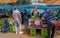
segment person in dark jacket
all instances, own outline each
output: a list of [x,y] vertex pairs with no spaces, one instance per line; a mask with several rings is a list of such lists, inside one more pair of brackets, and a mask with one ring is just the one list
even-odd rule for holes
[[[43,17],[42,21],[43,20],[45,25],[46,23],[47,25],[48,36],[44,38],[54,38],[55,30],[56,26],[55,28],[56,24],[56,18],[52,16],[49,14],[44,15],[44,13],[42,17]],[[45,13],[46,13],[46,12],[45,11]]]
[[24,21],[25,17],[24,19],[25,14],[22,12],[21,11],[22,20],[22,24],[24,24],[25,20]]

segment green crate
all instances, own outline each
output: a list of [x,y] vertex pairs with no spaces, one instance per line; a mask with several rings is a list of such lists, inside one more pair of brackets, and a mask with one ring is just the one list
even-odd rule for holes
[[14,31],[14,25],[10,24],[9,27],[9,31],[12,32]]
[[47,33],[47,29],[41,29],[41,36],[47,36],[48,34]]
[[30,36],[36,36],[36,29],[30,29]]
[[4,24],[1,24],[0,22],[0,30],[2,30]]
[[0,30],[2,30],[2,26],[0,26]]

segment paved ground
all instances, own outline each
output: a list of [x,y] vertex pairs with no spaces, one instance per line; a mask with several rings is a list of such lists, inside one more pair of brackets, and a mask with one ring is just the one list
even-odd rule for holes
[[60,38],[60,35],[59,35],[54,38]]
[[[29,36],[29,35],[26,31],[25,27],[23,25],[22,28],[24,32],[24,34],[16,34],[13,32],[4,33],[0,32],[0,38],[45,38],[43,37],[39,35],[38,35],[35,37],[33,37]],[[56,33],[55,36],[55,38],[60,38],[60,35]],[[60,32],[60,31],[59,30],[59,32]]]
[[[9,33],[4,34],[6,33],[0,33],[0,38],[44,38],[39,36],[35,37],[30,37],[29,35],[25,34],[21,34]],[[59,35],[54,38],[60,38],[60,35]]]
[[36,36],[38,37],[30,37],[29,35],[21,34],[9,33],[3,34],[5,33],[0,33],[0,38],[43,38],[39,36],[40,37]]

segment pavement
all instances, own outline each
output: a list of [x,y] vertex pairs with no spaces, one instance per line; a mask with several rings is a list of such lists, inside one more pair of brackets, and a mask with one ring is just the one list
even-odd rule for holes
[[[45,38],[40,36],[32,37],[26,34],[21,34],[9,33],[11,32],[7,33],[1,33],[0,31],[0,38]],[[60,35],[56,36],[53,38],[60,38]]]
[[60,38],[60,35],[59,35],[54,38]]
[[[22,28],[24,32],[23,34],[16,34],[15,32],[11,32],[5,33],[0,32],[0,38],[45,38],[43,37],[39,35],[38,35],[34,37],[30,36],[27,32],[25,26],[23,24]],[[60,34],[56,33],[55,32],[55,37],[53,38],[60,38]],[[57,31],[57,30],[56,29],[56,31]],[[60,31],[59,30],[59,32],[60,32]]]

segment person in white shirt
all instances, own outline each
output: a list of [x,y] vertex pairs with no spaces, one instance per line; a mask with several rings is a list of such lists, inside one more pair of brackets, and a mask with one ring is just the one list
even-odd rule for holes
[[13,12],[12,16],[14,19],[15,27],[16,35],[17,33],[21,34],[24,32],[22,31],[21,30],[21,24],[22,20],[21,15],[17,7],[13,8],[15,9]]

